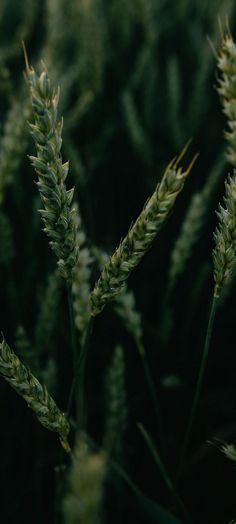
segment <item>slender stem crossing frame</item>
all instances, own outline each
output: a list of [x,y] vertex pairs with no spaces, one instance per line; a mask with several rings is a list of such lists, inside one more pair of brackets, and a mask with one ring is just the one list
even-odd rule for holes
[[177,476],[177,482],[181,475],[183,468],[185,457],[188,447],[195,419],[202,387],[202,385],[205,373],[208,358],[210,345],[212,334],[213,327],[217,306],[218,299],[215,296],[212,301],[209,317],[206,335],[202,357],[198,377],[195,392],[189,420],[183,444],[181,455],[179,468]]

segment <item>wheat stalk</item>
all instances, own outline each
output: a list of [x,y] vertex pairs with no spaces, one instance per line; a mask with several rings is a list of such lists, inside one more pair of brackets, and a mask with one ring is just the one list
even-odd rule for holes
[[25,399],[28,405],[35,413],[42,425],[48,429],[59,434],[61,444],[68,453],[70,449],[67,439],[69,431],[69,424],[64,415],[59,409],[56,404],[43,385],[34,377],[29,368],[23,364],[4,340],[0,344],[0,373],[3,377],[16,391],[21,397]]
[[74,189],[66,190],[65,182],[68,172],[69,166],[68,162],[63,163],[61,158],[62,134],[63,121],[58,116],[59,88],[55,89],[52,85],[44,64],[42,65],[43,71],[38,77],[33,68],[29,66],[26,54],[26,77],[29,85],[34,118],[34,123],[30,125],[30,130],[35,142],[37,153],[37,157],[31,156],[30,158],[38,177],[37,183],[44,207],[40,212],[45,226],[44,230],[50,239],[50,244],[58,259],[58,266],[60,274],[68,281],[72,281],[72,275],[78,259],[78,248],[76,240],[77,228],[77,224],[75,216],[75,211],[71,206]]
[[185,147],[178,159],[172,160],[166,169],[163,178],[151,197],[147,202],[138,218],[105,266],[100,277],[93,290],[90,297],[91,305],[91,313],[94,316],[101,312],[107,302],[111,301],[122,289],[126,280],[132,271],[138,264],[143,256],[150,247],[153,240],[165,222],[171,211],[175,202],[177,196],[182,189],[185,181],[195,161],[196,156],[185,171],[179,166],[179,162],[186,150]]

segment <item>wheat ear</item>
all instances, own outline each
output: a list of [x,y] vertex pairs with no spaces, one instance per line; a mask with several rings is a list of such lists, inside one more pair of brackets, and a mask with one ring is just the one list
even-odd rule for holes
[[220,75],[218,82],[217,90],[220,96],[223,108],[223,111],[227,117],[229,129],[225,134],[228,144],[227,158],[229,162],[236,166],[236,93],[236,84],[235,80],[236,70],[236,46],[229,31],[223,38],[221,47],[218,54],[218,60],[217,65]]
[[54,401],[45,388],[33,375],[28,367],[23,364],[3,339],[3,340],[0,344],[0,373],[3,377],[16,391],[19,395],[25,399],[28,405],[35,413],[38,419],[44,427],[59,434],[61,444],[68,453],[70,449],[67,439],[69,431],[69,425],[64,415],[59,409]]
[[151,197],[145,205],[143,210],[132,227],[130,229],[127,235],[116,250],[105,266],[100,277],[93,290],[90,297],[91,305],[91,314],[94,316],[101,312],[107,302],[111,301],[122,289],[126,280],[132,271],[138,264],[143,256],[150,247],[153,240],[165,222],[171,211],[175,202],[177,196],[182,189],[185,181],[195,161],[196,156],[185,171],[179,166],[179,162],[186,150],[185,147],[178,159],[172,160],[166,169],[163,178]]
[[215,247],[213,251],[214,275],[215,286],[214,289],[214,297],[219,298],[223,289],[229,282],[234,271],[236,259],[236,170],[233,176],[229,176],[227,181],[225,183],[225,197],[224,199],[225,207],[220,206],[217,214],[219,219],[219,224],[214,234],[215,242]]
[[50,244],[58,259],[58,266],[60,274],[68,281],[72,281],[72,274],[78,259],[78,248],[76,240],[77,226],[75,215],[75,211],[71,206],[74,189],[66,190],[65,182],[68,172],[69,166],[68,162],[62,163],[61,153],[63,121],[58,116],[59,88],[55,89],[52,85],[44,64],[42,67],[43,71],[38,77],[33,68],[28,65],[27,56],[26,58],[26,77],[29,85],[34,118],[34,123],[30,125],[30,130],[35,142],[37,153],[37,157],[31,156],[30,158],[39,178],[37,183],[44,207],[40,212],[45,226],[44,230],[50,239]]

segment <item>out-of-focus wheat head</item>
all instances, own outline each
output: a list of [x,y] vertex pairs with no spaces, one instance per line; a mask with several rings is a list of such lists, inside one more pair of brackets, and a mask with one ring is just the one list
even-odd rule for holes
[[229,31],[228,30],[222,40],[221,46],[218,55],[218,60],[217,64],[220,75],[218,81],[217,89],[220,96],[223,108],[223,111],[227,117],[229,129],[225,134],[228,143],[227,158],[232,165],[236,167],[236,46]]
[[81,524],[99,524],[101,516],[103,492],[103,488],[106,472],[106,456],[103,452],[91,453],[85,440],[82,436],[77,441],[73,451],[72,462],[68,478],[68,486],[67,493],[63,502],[63,508],[65,524],[77,524],[81,522]]
[[90,309],[90,302],[89,300],[91,288],[90,290],[91,265],[93,260],[87,241],[85,231],[83,230],[81,218],[79,212],[77,203],[75,204],[76,216],[78,225],[77,236],[77,242],[80,247],[80,254],[74,273],[72,287],[73,303],[75,318],[75,324],[80,334],[81,344],[83,342],[89,322],[91,314]]
[[11,183],[19,167],[22,158],[25,152],[27,144],[27,127],[26,122],[30,114],[30,110],[28,101],[23,101],[15,98],[10,108],[5,121],[3,135],[0,142],[0,205],[2,202],[5,195],[7,185]]
[[122,442],[127,423],[126,387],[125,380],[125,364],[123,348],[120,346],[116,346],[108,373],[106,378],[105,391],[106,413],[106,425],[103,446],[108,453],[114,452],[120,459],[122,452]]

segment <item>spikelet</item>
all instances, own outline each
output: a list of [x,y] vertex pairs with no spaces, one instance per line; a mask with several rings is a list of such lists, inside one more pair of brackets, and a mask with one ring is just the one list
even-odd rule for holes
[[69,424],[64,415],[59,409],[54,401],[47,391],[45,386],[41,385],[38,380],[34,377],[29,368],[22,364],[22,363],[13,351],[9,347],[4,339],[0,344],[0,373],[3,377],[16,391],[19,395],[25,399],[28,405],[35,413],[38,419],[44,427],[59,434],[61,444],[68,453],[70,449],[67,439],[69,431]]
[[232,276],[235,267],[236,259],[236,171],[233,176],[229,176],[227,181],[225,183],[225,199],[224,197],[225,209],[221,205],[217,214],[219,219],[219,224],[214,234],[215,243],[216,245],[213,251],[214,275],[215,284],[214,293],[215,298],[219,298],[222,291],[229,282]]
[[101,312],[107,302],[111,301],[122,289],[126,280],[132,271],[138,264],[143,256],[150,247],[155,237],[164,224],[172,209],[177,196],[182,189],[186,178],[191,170],[195,158],[184,172],[179,166],[179,162],[187,148],[185,148],[178,159],[174,159],[165,170],[163,178],[151,197],[147,202],[138,218],[105,266],[103,271],[91,294],[91,309],[94,316]]
[[73,304],[75,315],[75,324],[80,334],[81,343],[83,343],[84,337],[85,336],[91,314],[89,298],[90,296],[90,287],[91,265],[93,261],[93,258],[87,245],[86,236],[82,228],[82,222],[76,205],[75,207],[77,214],[78,231],[77,234],[77,241],[80,246],[80,255],[74,272],[74,276],[72,286]]
[[124,434],[126,428],[127,418],[126,393],[125,378],[125,365],[123,348],[120,346],[116,346],[111,364],[106,378],[105,389],[105,395],[107,408],[106,409],[106,425],[103,446],[105,450],[109,453],[113,452],[120,457],[122,450],[122,442]]
[[17,99],[13,101],[13,102],[8,113],[4,127],[3,134],[0,145],[0,204],[3,201],[7,185],[12,182],[14,176],[18,169],[21,160],[25,152],[27,144],[27,119],[30,113],[28,104]]
[[236,46],[229,31],[223,39],[221,47],[218,54],[218,60],[217,64],[220,76],[217,89],[220,96],[223,108],[223,111],[227,117],[229,129],[225,134],[228,143],[227,160],[234,166],[236,166],[236,92]]
[[64,519],[65,524],[99,524],[101,516],[103,492],[103,488],[106,472],[106,457],[103,452],[91,453],[83,437],[80,438],[76,443],[72,459],[72,463],[68,477],[68,491],[63,502],[63,507]]
[[58,259],[58,266],[60,275],[68,281],[72,280],[73,271],[78,259],[78,247],[76,243],[76,238],[77,226],[75,216],[75,212],[71,205],[74,189],[66,190],[65,182],[68,172],[68,162],[63,164],[61,159],[62,133],[62,120],[58,120],[58,112],[59,90],[54,88],[44,67],[40,77],[37,76],[33,68],[28,65],[26,57],[26,75],[30,90],[32,106],[34,114],[34,124],[30,124],[31,133],[34,139],[36,145],[37,157],[31,156],[31,161],[38,175],[38,186],[42,201],[44,205],[44,209],[40,211],[45,226],[44,230],[50,239],[50,244]]

